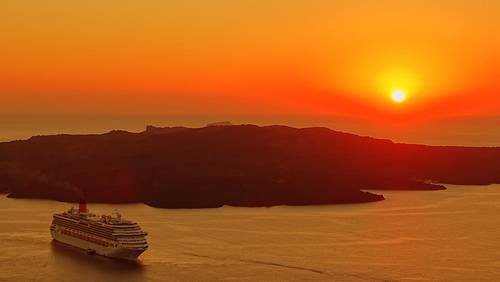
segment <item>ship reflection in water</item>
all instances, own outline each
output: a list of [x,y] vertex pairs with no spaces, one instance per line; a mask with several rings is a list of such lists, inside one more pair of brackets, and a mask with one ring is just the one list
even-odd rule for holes
[[[51,245],[52,255],[55,264],[59,267],[67,269],[65,272],[66,275],[71,275],[71,277],[66,276],[63,280],[74,281],[79,281],[86,280],[98,273],[106,277],[115,277],[118,282],[121,277],[125,281],[143,281],[143,276],[144,266],[140,260],[135,261],[118,259],[112,259],[98,255],[91,255],[81,249],[52,240]],[[93,274],[89,277],[88,269],[92,269]]]
[[215,209],[173,210],[153,208],[142,204],[122,205],[92,204],[92,210],[100,214],[105,214],[116,208],[139,223],[148,233],[149,249],[141,255],[138,262],[130,262],[89,254],[85,251],[53,242],[48,229],[54,212],[65,210],[72,205],[55,201],[10,199],[0,195],[0,281],[218,281],[223,280],[248,281],[499,281],[500,227],[497,223],[500,204],[500,185],[485,186],[449,186],[447,191],[384,191],[385,201],[363,204],[323,206],[256,208],[240,208],[226,207]]

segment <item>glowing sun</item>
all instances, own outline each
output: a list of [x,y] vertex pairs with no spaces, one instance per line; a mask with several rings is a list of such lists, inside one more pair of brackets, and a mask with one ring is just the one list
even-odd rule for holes
[[394,90],[391,95],[391,99],[396,103],[401,103],[405,101],[406,99],[406,95],[404,91],[402,90]]

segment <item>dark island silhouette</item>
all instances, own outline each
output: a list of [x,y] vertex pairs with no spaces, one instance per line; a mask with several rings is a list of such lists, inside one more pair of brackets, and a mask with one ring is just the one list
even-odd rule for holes
[[363,191],[367,189],[432,190],[446,189],[438,183],[486,185],[500,182],[500,148],[460,147],[445,147],[404,144],[334,131],[326,128],[294,128],[283,126],[231,125],[224,122],[223,126],[209,126],[201,128],[169,127],[165,128],[150,126],[142,133],[115,131],[100,135],[66,135],[38,136],[25,140],[0,143],[0,191],[14,198],[41,198],[72,202],[80,201],[113,203],[142,202],[155,207],[172,208],[198,208],[219,207],[224,205],[241,206],[308,205],[369,202],[383,200],[384,196]]

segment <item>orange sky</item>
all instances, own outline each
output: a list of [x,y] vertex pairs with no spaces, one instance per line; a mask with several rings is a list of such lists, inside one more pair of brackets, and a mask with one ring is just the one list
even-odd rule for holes
[[[497,115],[500,111],[500,1],[494,0],[414,0],[311,0],[266,0],[244,1],[225,0],[131,1],[3,0],[0,4],[0,111],[5,114],[87,113],[106,114],[227,114],[233,116],[238,114],[329,115],[360,117],[375,121],[407,118],[428,119],[444,116],[477,115]],[[401,104],[391,103],[390,92],[402,88],[407,94],[407,100]]]

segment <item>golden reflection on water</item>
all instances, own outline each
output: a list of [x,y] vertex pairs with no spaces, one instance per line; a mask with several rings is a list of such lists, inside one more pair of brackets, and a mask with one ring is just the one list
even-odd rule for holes
[[119,261],[95,255],[90,255],[66,246],[51,242],[49,227],[52,213],[64,210],[69,204],[39,200],[17,200],[0,197],[0,264],[12,266],[0,273],[0,280],[19,281],[33,280],[50,281],[216,281],[224,280],[251,281],[300,281],[304,280],[325,281],[494,281],[500,279],[499,247],[500,227],[498,216],[500,204],[500,185],[479,187],[451,186],[446,191],[414,192],[380,191],[388,199],[381,202],[353,205],[261,208],[240,208],[226,207],[218,209],[176,210],[155,209],[141,204],[127,205],[89,205],[93,211],[99,213],[119,208],[125,216],[138,221],[147,232],[150,249],[142,255],[138,263]]

